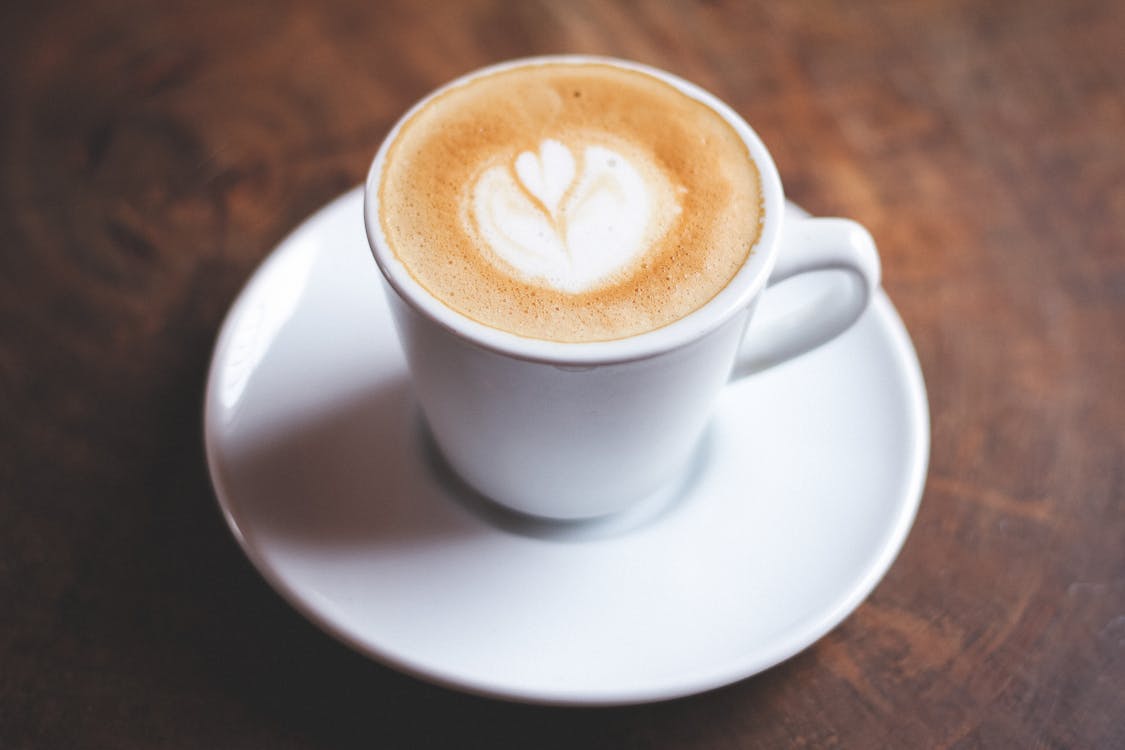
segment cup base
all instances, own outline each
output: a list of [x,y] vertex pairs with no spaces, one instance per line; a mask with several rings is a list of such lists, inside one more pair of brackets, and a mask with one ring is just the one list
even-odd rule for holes
[[497,529],[530,538],[560,541],[580,541],[609,538],[632,533],[659,520],[693,496],[695,486],[704,474],[713,450],[713,430],[708,427],[685,464],[656,491],[630,503],[622,509],[594,517],[570,519],[541,516],[523,512],[491,499],[477,490],[461,477],[446,459],[421,414],[419,412],[417,449],[450,502],[455,503]]

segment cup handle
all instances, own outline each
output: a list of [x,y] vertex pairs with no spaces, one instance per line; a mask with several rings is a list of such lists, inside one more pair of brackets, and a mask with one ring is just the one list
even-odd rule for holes
[[846,283],[834,284],[828,293],[805,303],[781,317],[758,326],[752,323],[736,357],[732,380],[755,373],[805,353],[831,340],[849,328],[866,309],[880,283],[880,262],[873,239],[864,227],[851,220],[836,218],[792,218],[784,227],[778,259],[767,283],[767,289],[799,275],[829,271],[846,272],[840,275]]

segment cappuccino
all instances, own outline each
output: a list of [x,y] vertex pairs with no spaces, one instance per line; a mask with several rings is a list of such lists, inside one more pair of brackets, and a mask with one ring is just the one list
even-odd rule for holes
[[401,124],[388,148],[378,190],[378,219],[391,251],[420,285],[445,305],[485,325],[525,337],[562,342],[592,342],[624,338],[665,326],[700,308],[726,286],[746,260],[759,237],[763,212],[759,171],[738,132],[721,115],[660,77],[607,62],[531,62],[469,78],[427,100]]

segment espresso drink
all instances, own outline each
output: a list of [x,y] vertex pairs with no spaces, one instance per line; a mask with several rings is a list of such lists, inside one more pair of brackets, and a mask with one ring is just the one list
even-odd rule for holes
[[684,317],[712,299],[743,265],[759,236],[762,215],[759,173],[742,139],[722,116],[663,80],[646,73],[599,62],[529,63],[472,78],[431,98],[403,123],[388,149],[378,190],[379,220],[390,249],[413,276],[434,298],[480,323],[521,336],[564,342],[615,340],[653,330]]

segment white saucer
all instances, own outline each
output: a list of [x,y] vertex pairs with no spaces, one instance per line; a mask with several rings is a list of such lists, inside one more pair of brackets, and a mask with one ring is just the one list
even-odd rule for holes
[[282,596],[324,630],[363,653],[417,677],[474,693],[528,702],[579,705],[623,704],[674,698],[731,683],[772,666],[812,644],[856,608],[885,573],[906,537],[920,499],[929,451],[928,409],[920,369],[906,330],[883,293],[853,330],[816,352],[727,388],[691,475],[672,502],[605,522],[572,526],[525,522],[491,508],[460,489],[434,457],[413,403],[406,371],[362,227],[362,193],[357,188],[323,208],[280,244],[243,290],[221,330],[211,368],[205,403],[206,448],[212,480],[229,526],[254,565]]

